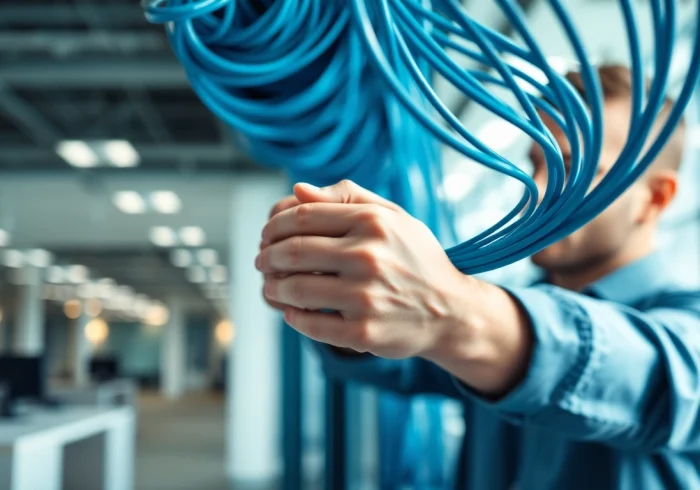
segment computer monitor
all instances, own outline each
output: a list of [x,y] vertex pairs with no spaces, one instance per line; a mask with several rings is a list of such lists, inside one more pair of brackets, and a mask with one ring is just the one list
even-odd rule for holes
[[98,382],[104,382],[116,379],[119,375],[119,362],[117,358],[113,356],[102,356],[98,357],[95,357],[90,360],[89,371],[92,380]]
[[44,399],[46,392],[45,388],[46,378],[43,356],[17,355],[0,355],[0,382],[6,385],[12,399],[25,399],[37,401]]

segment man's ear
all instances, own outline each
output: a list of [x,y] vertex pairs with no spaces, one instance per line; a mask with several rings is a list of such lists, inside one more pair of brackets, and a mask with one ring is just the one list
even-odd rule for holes
[[640,222],[648,221],[650,219],[657,219],[668,207],[676,196],[678,187],[678,171],[670,169],[659,169],[651,172],[645,177],[645,182],[648,200],[639,217]]

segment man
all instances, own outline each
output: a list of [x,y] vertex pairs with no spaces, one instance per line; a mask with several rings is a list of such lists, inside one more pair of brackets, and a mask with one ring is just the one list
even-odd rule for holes
[[[675,196],[683,144],[682,126],[647,173],[592,223],[532,257],[547,273],[548,282],[521,289],[504,289],[464,275],[455,269],[428,229],[393,204],[347,181],[324,189],[298,184],[294,195],[278,203],[265,229],[256,267],[266,275],[264,294],[269,303],[284,311],[285,321],[308,337],[334,347],[318,346],[328,376],[362,381],[404,394],[440,393],[463,401],[467,428],[459,469],[458,488],[479,490],[616,489],[626,490],[700,488],[700,292],[683,289],[670,275],[653,249],[660,216]],[[609,170],[626,142],[630,113],[630,74],[624,67],[608,66],[599,69],[605,100],[605,141],[595,185]],[[539,147],[531,151],[537,185],[543,190],[547,173]],[[546,120],[566,159],[571,149],[562,130]],[[580,77],[573,73],[567,77],[580,90]],[[660,119],[669,113],[668,102]]]

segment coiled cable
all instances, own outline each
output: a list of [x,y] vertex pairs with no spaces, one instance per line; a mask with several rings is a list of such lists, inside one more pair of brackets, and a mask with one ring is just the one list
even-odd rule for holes
[[[696,36],[686,79],[674,105],[651,144],[645,145],[662,110],[674,46],[677,11],[675,0],[649,0],[654,34],[654,79],[645,94],[643,59],[632,0],[619,0],[627,34],[632,76],[632,116],[627,143],[613,167],[596,187],[591,189],[603,143],[603,104],[600,83],[572,19],[560,0],[547,0],[575,54],[582,77],[587,104],[564,77],[553,70],[529,29],[522,8],[513,0],[495,0],[522,41],[521,45],[475,21],[457,0],[154,0],[143,3],[148,21],[167,25],[168,39],[201,101],[234,131],[243,150],[262,163],[285,169],[293,178],[324,186],[347,177],[394,200],[439,233],[443,224],[452,220],[448,203],[441,201],[436,190],[442,180],[439,143],[450,146],[466,157],[523,184],[523,196],[515,207],[489,229],[446,251],[458,270],[472,274],[499,268],[526,257],[567,236],[602,212],[649,167],[674,131],[700,77],[700,37]],[[531,176],[476,138],[433,90],[433,76],[442,76],[467,98],[520,129],[543,150],[549,177],[542,197]],[[544,113],[566,132],[572,152],[568,173],[556,141],[539,116]],[[464,68],[447,54],[448,48],[492,68],[494,73]],[[544,84],[504,60],[504,54],[540,69],[548,80]],[[507,88],[515,97],[515,107],[496,97],[491,86]],[[522,89],[523,82],[538,90],[539,95]],[[700,24],[700,6],[695,20]]]

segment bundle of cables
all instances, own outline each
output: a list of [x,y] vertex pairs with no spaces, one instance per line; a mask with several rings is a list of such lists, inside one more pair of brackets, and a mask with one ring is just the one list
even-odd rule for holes
[[[678,125],[700,76],[700,36],[696,36],[686,80],[662,128],[647,142],[664,103],[676,36],[677,0],[650,0],[654,40],[654,76],[647,91],[636,15],[631,0],[619,0],[627,34],[632,76],[632,117],[626,145],[609,173],[592,189],[603,140],[603,106],[601,85],[569,13],[559,0],[547,0],[567,36],[580,67],[587,103],[563,76],[552,69],[528,27],[524,11],[515,0],[495,0],[522,42],[518,43],[472,19],[460,0],[151,0],[143,5],[149,22],[166,24],[169,39],[195,91],[208,108],[233,129],[243,149],[260,162],[285,168],[293,178],[323,185],[347,178],[386,194],[437,231],[445,210],[435,191],[441,178],[440,143],[451,146],[467,158],[521,182],[525,192],[515,208],[486,231],[446,251],[457,268],[471,274],[499,268],[533,254],[578,229],[603,211],[648,168]],[[430,81],[439,74],[470,100],[520,129],[544,150],[549,180],[542,197],[528,174],[479,140],[441,100]],[[547,114],[568,136],[573,154],[567,170],[557,143],[540,115]],[[467,56],[494,71],[466,69],[448,55],[449,50]],[[539,69],[547,78],[546,84],[505,60],[505,55]],[[507,88],[515,97],[517,107],[498,98],[492,86]],[[523,90],[524,82],[540,93]]]

